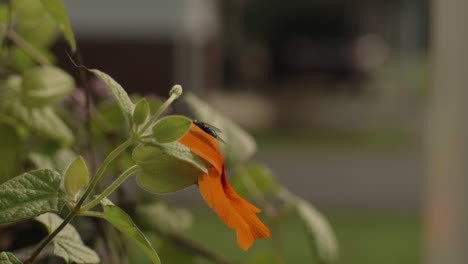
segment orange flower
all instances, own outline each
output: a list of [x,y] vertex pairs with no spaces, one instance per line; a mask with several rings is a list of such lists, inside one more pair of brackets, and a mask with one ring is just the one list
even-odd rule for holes
[[269,238],[269,230],[259,219],[256,215],[260,210],[239,196],[229,184],[226,177],[224,165],[224,160],[219,150],[217,140],[210,135],[206,133],[197,126],[192,124],[188,133],[178,141],[189,148],[193,153],[207,161],[212,167],[208,168],[208,174],[201,173],[198,178],[199,189],[202,196],[209,207],[213,209],[222,221],[231,228],[235,229],[237,237],[237,242],[240,248],[247,250],[257,238]]

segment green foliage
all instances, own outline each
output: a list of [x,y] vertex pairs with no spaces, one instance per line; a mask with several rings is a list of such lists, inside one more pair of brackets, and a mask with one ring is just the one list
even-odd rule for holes
[[11,112],[7,111],[10,113],[33,132],[39,135],[52,140],[56,141],[64,146],[69,146],[74,140],[74,136],[72,132],[68,127],[57,114],[55,110],[50,106],[38,108],[27,108],[20,104],[18,103],[12,105]]
[[142,215],[144,219],[147,219],[146,224],[161,231],[161,232],[178,233],[185,231],[191,227],[193,220],[191,213],[187,209],[181,208],[175,208],[169,207],[167,203],[161,202],[156,203],[148,204],[137,207],[140,215]]
[[[17,0],[0,3],[0,102],[0,181],[0,224],[13,222],[34,217],[46,226],[49,234],[33,251],[27,262],[32,262],[51,240],[54,244],[54,254],[61,257],[68,263],[96,263],[100,261],[96,253],[83,243],[77,231],[69,222],[77,216],[90,216],[103,218],[138,245],[153,263],[161,263],[156,251],[128,214],[113,204],[106,198],[129,177],[138,171],[137,182],[144,190],[156,193],[174,192],[197,183],[199,173],[206,172],[210,164],[193,154],[191,150],[177,141],[188,132],[193,121],[187,117],[172,115],[158,120],[159,116],[183,93],[181,85],[174,85],[166,101],[158,103],[157,109],[143,97],[135,106],[123,87],[107,74],[96,69],[87,69],[100,79],[112,94],[117,106],[106,109],[98,106],[99,113],[92,113],[93,135],[101,133],[101,141],[95,146],[99,153],[111,152],[103,159],[89,185],[89,172],[84,160],[69,148],[80,135],[76,136],[61,118],[58,103],[73,92],[75,82],[69,74],[52,65],[54,60],[49,49],[54,42],[60,29],[72,50],[76,51],[76,43],[62,0]],[[189,94],[185,97],[185,101],[197,119],[220,128],[224,133],[220,135],[228,144],[220,144],[226,164],[237,170],[232,182],[236,189],[265,206],[268,218],[276,210],[274,204],[268,204],[268,199],[273,197],[283,201],[303,219],[307,233],[312,237],[319,261],[330,264],[336,257],[336,243],[326,220],[307,202],[291,194],[276,182],[271,172],[264,165],[250,165],[245,167],[241,165],[256,152],[256,143],[250,135],[236,124],[197,97]],[[205,248],[176,242],[182,237],[173,238],[187,229],[192,223],[191,214],[185,210],[169,208],[164,202],[154,205],[136,207],[145,216],[161,237],[158,244],[170,262],[195,263],[195,253],[210,257]],[[118,177],[99,195],[87,202],[103,175],[116,173],[125,169],[123,173]],[[244,263],[281,263],[282,258],[273,253],[252,254]],[[0,255],[0,264],[21,263],[10,253],[3,251]],[[131,162],[122,162],[122,158],[135,143],[141,143],[133,149]],[[35,170],[13,177],[19,172],[32,165],[48,169]],[[66,203],[70,210],[64,220],[54,213],[59,213]],[[89,211],[101,202],[103,212]],[[190,250],[180,251],[181,245],[185,245]],[[114,140],[124,142],[116,148]],[[81,151],[79,143],[74,150]],[[108,135],[114,136],[109,141]],[[66,193],[61,189],[62,183]]]
[[150,112],[150,107],[148,102],[146,98],[141,98],[143,99],[139,100],[135,106],[135,108],[133,114],[133,120],[134,124],[138,125],[142,125],[147,119]]
[[118,83],[111,77],[107,74],[96,69],[87,69],[94,74],[104,83],[107,88],[112,94],[114,98],[119,106],[126,119],[129,124],[132,119],[133,112],[135,107],[130,99],[126,91],[122,87],[119,83]]
[[151,244],[145,236],[140,230],[134,223],[130,216],[122,210],[116,206],[108,199],[103,199],[101,203],[104,210],[103,218],[105,219],[124,234],[139,246],[151,260],[155,264],[161,264],[159,257],[157,253]]
[[[68,224],[62,230],[55,238],[53,242],[54,244],[54,254],[64,259],[67,263],[88,264],[92,264],[101,262],[98,255],[91,249],[84,244],[79,234],[75,228],[72,225]],[[55,214],[50,213],[46,213],[39,216],[35,218],[35,219],[43,224],[47,229],[49,233],[53,232],[63,221],[60,217]]]
[[167,193],[180,190],[196,183],[200,172],[208,172],[202,160],[191,152],[187,147],[177,142],[166,144],[162,144],[140,145],[133,150],[132,159],[138,164],[142,171],[137,177],[137,183],[144,189],[150,192],[159,193]]
[[231,166],[241,163],[249,159],[256,151],[256,143],[252,136],[245,131],[234,122],[214,109],[201,99],[192,94],[187,94],[183,97],[185,102],[189,107],[196,119],[210,124],[218,128],[222,131],[222,137],[226,142],[228,144],[220,144],[220,148],[223,154],[226,163]]
[[64,71],[54,66],[40,66],[29,69],[23,73],[22,96],[24,105],[28,107],[41,107],[57,103],[72,92],[75,86],[75,83],[72,77]]
[[58,148],[60,149],[55,149],[47,150],[49,149],[44,149],[40,151],[33,151],[28,154],[28,159],[38,168],[43,168],[47,169],[54,170],[63,174],[71,162],[76,158],[76,154],[72,150],[65,148]]
[[25,173],[9,180],[0,185],[0,217],[0,224],[31,218],[46,212],[59,212],[63,207],[66,201],[66,196],[60,189],[61,175],[53,171],[45,169],[41,169]]
[[41,2],[45,8],[49,13],[55,21],[55,22],[63,33],[68,43],[71,48],[72,52],[76,52],[76,45],[74,35],[69,22],[64,5],[63,6],[62,0],[41,0]]
[[[268,168],[262,165],[258,164],[256,165],[251,165],[238,169],[231,180],[232,185],[240,195],[247,198],[251,197],[257,200],[263,200],[268,196],[275,197],[285,202],[288,206],[283,210],[288,210],[288,207],[292,207],[304,223],[305,233],[310,239],[311,247],[312,251],[316,253],[317,259],[322,263],[327,264],[336,262],[338,252],[336,239],[330,226],[325,218],[308,202],[292,194],[285,188],[278,184],[274,176]],[[257,263],[255,262],[246,262],[249,263]]]
[[270,169],[264,165],[260,164],[251,164],[237,169],[233,175],[230,180],[232,186],[242,197],[247,198],[253,195],[262,195],[260,196],[269,195],[277,195],[281,189],[279,185],[276,181],[274,176]]
[[294,195],[290,194],[284,189],[282,196],[286,201],[290,203],[295,207],[298,214],[304,223],[306,234],[310,237],[312,249],[315,253],[320,262],[326,264],[333,263],[336,261],[338,253],[338,248],[336,239],[330,226],[325,217],[321,214],[308,202]]
[[10,179],[16,175],[20,164],[20,150],[22,142],[21,143],[21,138],[16,129],[12,126],[8,124],[0,122],[0,172],[0,184]]
[[186,117],[178,115],[172,115],[163,118],[157,121],[153,128],[153,134],[156,142],[161,144],[166,143],[170,143],[178,140],[186,134],[190,128],[192,121]]
[[69,166],[66,171],[64,177],[64,185],[65,189],[70,196],[75,200],[77,193],[84,187],[88,184],[89,180],[89,172],[85,161],[82,156],[78,156]]
[[16,0],[12,2],[13,18],[17,23],[15,30],[29,43],[35,47],[47,47],[55,41],[57,34],[57,28],[56,24],[42,5],[40,1],[34,0]]
[[22,262],[15,257],[12,253],[8,252],[1,252],[0,255],[0,264],[21,264]]

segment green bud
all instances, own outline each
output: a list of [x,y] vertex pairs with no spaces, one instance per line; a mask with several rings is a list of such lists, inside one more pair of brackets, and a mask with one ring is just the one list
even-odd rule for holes
[[133,120],[134,124],[139,125],[143,124],[146,121],[149,114],[150,110],[149,104],[145,97],[144,99],[139,100],[134,109],[133,114]]
[[78,192],[84,187],[88,184],[89,178],[89,174],[88,169],[86,163],[82,157],[78,156],[68,167],[65,172],[64,180],[64,184],[66,192],[75,198]]
[[176,85],[173,86],[170,91],[169,94],[171,97],[174,93],[176,96],[176,98],[180,97],[182,94],[183,90],[181,85],[176,84]]

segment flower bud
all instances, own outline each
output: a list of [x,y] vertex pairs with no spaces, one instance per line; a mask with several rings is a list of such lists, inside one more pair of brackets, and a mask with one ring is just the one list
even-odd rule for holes
[[177,84],[173,86],[170,91],[169,94],[171,97],[174,93],[176,96],[176,98],[180,97],[183,91],[182,86]]
[[150,110],[149,104],[145,97],[139,101],[138,102],[135,107],[133,113],[133,121],[135,125],[139,125],[143,124],[146,120],[149,114]]

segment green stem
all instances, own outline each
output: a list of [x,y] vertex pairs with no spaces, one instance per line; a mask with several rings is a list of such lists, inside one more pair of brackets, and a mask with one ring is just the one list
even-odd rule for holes
[[102,218],[104,217],[104,213],[100,212],[92,211],[82,211],[84,212],[79,212],[79,215],[83,216],[87,216],[92,217]]
[[145,124],[141,130],[137,132],[137,134],[139,137],[143,135],[154,122],[154,121],[158,119],[159,117],[168,107],[170,105],[180,96],[174,93],[171,93],[169,98],[161,105],[155,113],[146,124]]
[[134,165],[125,171],[109,186],[98,196],[93,200],[81,208],[80,213],[88,210],[99,204],[103,199],[107,197],[117,188],[130,176],[135,172],[139,170],[139,166],[138,165]]
[[73,220],[77,213],[73,211],[71,211],[61,224],[50,234],[42,240],[32,253],[28,259],[23,263],[25,264],[31,264],[49,242],[64,228],[67,224]]
[[132,136],[132,138],[128,139],[123,143],[111,152],[102,163],[92,180],[92,181],[88,186],[85,192],[75,207],[77,211],[79,211],[82,205],[85,200],[90,194],[94,189],[97,183],[102,176],[103,176],[104,172],[110,163],[122,152],[128,147],[135,142],[135,140]]
[[50,63],[49,59],[42,55],[36,48],[15,32],[13,30],[9,30],[8,32],[7,30],[7,37],[24,51],[28,54],[38,63],[42,65],[49,65]]

